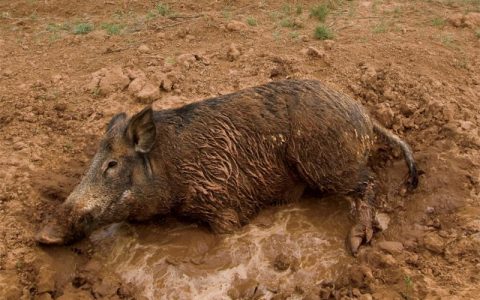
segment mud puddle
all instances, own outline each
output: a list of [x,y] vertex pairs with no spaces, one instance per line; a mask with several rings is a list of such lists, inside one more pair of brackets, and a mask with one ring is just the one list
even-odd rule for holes
[[344,199],[324,199],[308,198],[296,204],[269,208],[261,212],[251,223],[233,234],[216,236],[203,227],[173,220],[157,226],[145,225],[114,224],[94,233],[91,238],[96,248],[93,259],[100,261],[106,268],[120,276],[123,280],[134,285],[147,299],[225,299],[257,296],[263,299],[270,299],[279,291],[289,291],[292,300],[297,295],[306,293],[319,284],[318,279],[328,281],[334,279],[344,272],[352,260],[345,248],[344,241],[351,223],[348,217],[349,206]]

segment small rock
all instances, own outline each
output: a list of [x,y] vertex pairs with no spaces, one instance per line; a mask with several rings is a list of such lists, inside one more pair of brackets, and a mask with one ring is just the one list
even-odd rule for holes
[[327,50],[332,50],[335,44],[335,41],[331,40],[325,40],[324,43],[324,48]]
[[299,38],[300,41],[304,42],[308,42],[312,39],[307,35],[300,35]]
[[383,96],[388,100],[395,101],[397,98],[398,97],[395,92],[393,92],[391,88],[385,88],[384,93],[383,91]]
[[360,265],[352,266],[352,267],[349,272],[349,279],[352,286],[359,287],[364,285],[368,282],[373,279],[373,273],[371,269],[366,265],[362,264]]
[[173,88],[173,83],[170,79],[166,78],[164,79],[163,80],[161,84],[162,89],[168,92],[170,92]]
[[381,249],[391,254],[397,254],[402,252],[403,250],[403,244],[399,242],[391,241],[382,241],[377,243],[377,246]]
[[443,240],[438,234],[434,233],[428,233],[424,238],[424,246],[429,250],[437,254],[440,254],[444,252],[445,245]]
[[406,259],[406,263],[413,266],[418,266],[419,264],[419,257],[418,255],[414,253],[410,253]]
[[104,30],[93,30],[88,36],[89,38],[99,40],[103,42],[104,41],[109,37],[108,33]]
[[397,265],[397,261],[392,255],[388,254],[378,257],[380,258],[378,262],[379,262],[379,266],[382,267],[388,268],[393,266]]
[[435,218],[432,218],[426,221],[426,225],[430,227],[437,228],[435,229],[440,229],[442,226],[439,218],[437,217],[433,217]]
[[138,69],[127,69],[127,75],[131,81],[132,80],[139,78],[146,78],[146,76],[144,72],[142,70]]
[[400,103],[400,111],[404,116],[409,117],[413,114],[416,109],[414,105],[411,103],[409,103],[405,101]]
[[270,72],[270,78],[280,77],[283,76],[287,76],[288,74],[287,70],[286,69],[283,65],[279,64],[272,68]]
[[418,245],[418,241],[414,238],[410,238],[403,241],[403,243],[404,247],[408,249],[416,249]]
[[130,82],[129,76],[124,75],[121,66],[115,66],[108,69],[104,68],[92,74],[92,78],[91,82],[87,85],[87,89],[88,89],[92,92],[98,93],[104,95],[111,93],[118,90],[122,90],[128,86]]
[[375,215],[375,219],[377,228],[381,230],[381,231],[385,231],[388,227],[390,220],[390,216],[389,218],[388,214],[382,213],[378,213]]
[[469,231],[474,232],[480,232],[480,219],[474,219],[476,220],[471,220],[467,221],[467,223],[463,227]]
[[178,29],[175,33],[176,36],[180,38],[185,38],[189,32],[189,28],[182,27]]
[[138,47],[138,51],[141,53],[150,53],[151,50],[150,49],[146,44],[143,44]]
[[377,106],[376,114],[377,120],[387,128],[391,128],[394,123],[394,119],[395,115],[392,109],[384,103],[379,103]]
[[435,212],[435,208],[430,206],[426,207],[425,211],[427,214],[431,214]]
[[312,57],[319,58],[324,58],[325,56],[325,52],[314,47],[308,47],[305,52],[307,55]]
[[127,87],[130,82],[129,78],[125,75],[124,75],[122,70],[119,66],[111,68],[100,81],[99,86],[101,94],[107,94],[117,90],[122,90]]
[[475,126],[472,122],[468,121],[459,121],[460,125],[460,127],[464,130],[468,131],[474,127]]
[[226,25],[226,28],[230,31],[244,31],[248,29],[247,24],[244,23],[239,21],[234,20],[230,22]]
[[63,76],[59,74],[55,74],[57,75],[53,75],[52,78],[52,82],[55,83],[59,83],[61,80],[62,82]]
[[359,253],[359,260],[368,262],[368,264],[379,268],[386,268],[394,266],[398,263],[397,262],[396,260],[392,255],[383,253],[379,251],[366,251],[363,253]]
[[135,95],[140,92],[145,85],[145,83],[146,83],[144,78],[136,78],[129,84],[128,88],[128,92],[133,95]]
[[179,55],[176,59],[177,63],[179,63],[179,64],[187,67],[187,68],[196,61],[196,57],[192,54],[181,54],[183,55]]
[[159,88],[148,81],[143,87],[136,95],[137,98],[143,102],[149,103],[157,99],[160,95]]
[[232,45],[231,43],[227,52],[227,56],[228,60],[233,61],[237,59],[241,54],[237,47],[233,42]]

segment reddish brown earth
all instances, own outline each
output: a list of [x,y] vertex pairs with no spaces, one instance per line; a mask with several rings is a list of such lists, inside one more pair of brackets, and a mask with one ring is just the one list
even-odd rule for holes
[[[309,15],[315,1],[181,1],[169,1],[170,13],[161,17],[152,1],[43,1],[0,1],[0,299],[136,299],[164,297],[174,298],[313,299],[323,298],[394,299],[477,299],[480,292],[480,2],[476,0],[386,1],[330,1],[330,12],[325,22],[334,32],[332,41],[315,40],[313,33],[319,21]],[[268,209],[244,229],[230,236],[215,236],[204,228],[169,220],[145,224],[122,224],[107,228],[72,246],[45,248],[37,246],[32,240],[43,219],[67,196],[83,172],[110,117],[118,111],[135,112],[151,102],[155,109],[172,107],[274,80],[288,78],[317,78],[361,101],[378,120],[411,143],[422,174],[418,190],[406,194],[401,185],[406,171],[399,152],[382,145],[371,161],[379,178],[378,211],[391,219],[386,230],[377,234],[371,246],[364,248],[357,259],[346,255],[342,239],[349,225],[347,206],[342,199],[308,200],[304,203]],[[79,22],[93,23],[94,30],[85,34],[73,34]],[[173,290],[167,285],[177,278],[190,279]],[[119,24],[119,32],[114,28],[102,29],[104,23]],[[228,277],[227,286],[214,287]],[[197,288],[209,285],[208,293]]]

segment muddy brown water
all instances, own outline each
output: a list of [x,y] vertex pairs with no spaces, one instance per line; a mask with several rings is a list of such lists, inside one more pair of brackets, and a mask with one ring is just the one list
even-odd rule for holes
[[119,275],[123,280],[132,284],[148,299],[226,299],[256,295],[263,295],[262,299],[270,299],[278,290],[291,291],[293,299],[296,290],[308,290],[325,280],[332,280],[344,272],[352,260],[345,248],[345,238],[352,223],[348,217],[349,207],[346,200],[330,198],[322,199],[309,197],[298,203],[268,208],[264,210],[249,224],[232,234],[224,235],[214,235],[202,226],[171,220],[159,225],[149,225],[113,224],[95,232],[90,238],[96,247],[93,259],[101,262],[106,269]]

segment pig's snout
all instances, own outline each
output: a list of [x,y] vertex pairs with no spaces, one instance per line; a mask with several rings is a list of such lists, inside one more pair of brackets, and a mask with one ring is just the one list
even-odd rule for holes
[[35,237],[35,241],[41,244],[50,245],[61,245],[65,243],[65,233],[63,228],[59,225],[54,223],[50,223],[45,226],[37,233]]
[[35,237],[35,239],[38,243],[48,245],[61,245],[70,243],[84,236],[91,229],[93,222],[93,217],[91,213],[83,211],[81,213],[76,210],[74,206],[68,205],[63,205],[47,224],[38,231]]

